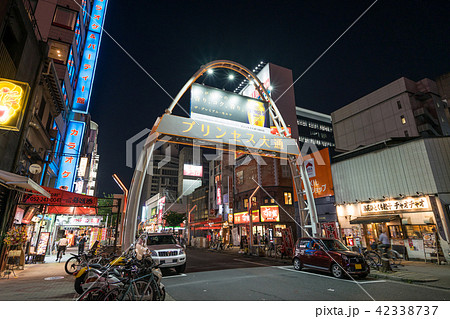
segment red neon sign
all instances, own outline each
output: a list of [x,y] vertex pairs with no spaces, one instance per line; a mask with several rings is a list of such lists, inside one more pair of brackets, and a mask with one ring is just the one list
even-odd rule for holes
[[261,206],[261,221],[264,222],[278,222],[280,221],[279,214],[279,207],[277,206]]
[[[234,216],[234,224],[238,224],[249,223],[249,217],[248,212],[242,212],[238,213],[235,213]],[[256,210],[254,211],[252,211],[252,221],[254,222],[258,222],[260,221],[258,211]]]

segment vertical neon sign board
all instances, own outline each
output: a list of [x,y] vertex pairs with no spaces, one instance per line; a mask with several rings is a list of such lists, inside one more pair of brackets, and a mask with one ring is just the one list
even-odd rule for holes
[[87,114],[88,112],[90,99],[95,73],[97,59],[102,35],[104,18],[106,12],[107,0],[95,0],[93,6],[84,49],[84,53],[81,62],[76,91],[75,92],[73,104],[73,112]]
[[63,149],[63,154],[61,158],[61,162],[56,186],[59,190],[60,189],[72,192],[74,186],[75,174],[78,163],[80,149],[82,144],[85,126],[85,122],[74,121],[70,121],[68,127],[66,135],[65,143]]

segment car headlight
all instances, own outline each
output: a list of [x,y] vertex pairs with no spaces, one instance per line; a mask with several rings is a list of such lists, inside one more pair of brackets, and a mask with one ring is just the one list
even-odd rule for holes
[[179,251],[179,255],[181,255],[185,253],[184,249],[182,247]]
[[343,261],[344,262],[348,263],[349,261],[349,260],[348,256],[344,255],[341,256]]
[[151,256],[154,256],[152,257],[157,256],[158,256],[156,251],[151,250],[150,253],[151,251]]

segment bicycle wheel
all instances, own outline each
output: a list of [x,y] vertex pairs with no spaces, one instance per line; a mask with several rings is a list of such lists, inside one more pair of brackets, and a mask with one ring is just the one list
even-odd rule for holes
[[381,256],[379,254],[374,251],[368,251],[367,253],[367,257],[368,256],[378,265],[382,264],[381,263]]
[[401,262],[401,258],[400,254],[396,251],[395,250],[391,250],[387,253],[388,255],[389,261],[391,265],[399,265]]
[[151,284],[152,283],[147,280],[139,280],[135,282],[134,281],[135,295],[135,300],[140,301],[150,301],[154,299],[154,292]]
[[88,290],[83,294],[81,296],[78,300],[79,301],[100,301],[104,299],[105,294],[105,290],[102,290],[104,289],[97,287],[95,287]]
[[370,268],[378,270],[379,266],[379,264],[373,259],[371,255],[366,255],[365,257],[366,261]]
[[74,274],[81,262],[79,258],[75,256],[68,259],[65,264],[65,270],[67,274],[72,275]]
[[103,299],[103,301],[116,301],[125,300],[129,301],[132,300],[131,295],[126,288],[120,287],[119,288],[115,288],[111,290],[108,291],[105,295]]

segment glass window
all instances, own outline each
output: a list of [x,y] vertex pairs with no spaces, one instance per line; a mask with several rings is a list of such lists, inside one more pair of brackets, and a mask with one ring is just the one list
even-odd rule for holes
[[77,12],[66,8],[61,7],[57,6],[56,9],[53,19],[53,25],[54,25],[65,28],[70,30],[74,30],[76,21],[77,19]]
[[431,233],[435,229],[435,225],[405,225],[405,227],[406,233],[408,238],[415,239],[422,239],[423,237],[423,233]]
[[401,119],[402,124],[406,124],[406,119],[402,114]]
[[292,193],[290,192],[284,192],[284,201],[286,205],[292,205]]
[[237,185],[242,185],[244,182],[244,172],[242,169],[241,171],[237,171],[236,174]]
[[70,45],[69,44],[54,40],[49,40],[48,43],[49,48],[48,57],[52,58],[55,61],[64,64],[66,64],[70,49]]
[[244,201],[244,208],[248,208],[248,198],[245,198]]
[[290,169],[288,165],[282,165],[281,167],[282,173],[282,177],[286,178],[290,177]]
[[397,102],[398,109],[401,109],[402,108],[401,103],[402,102],[398,101]]

